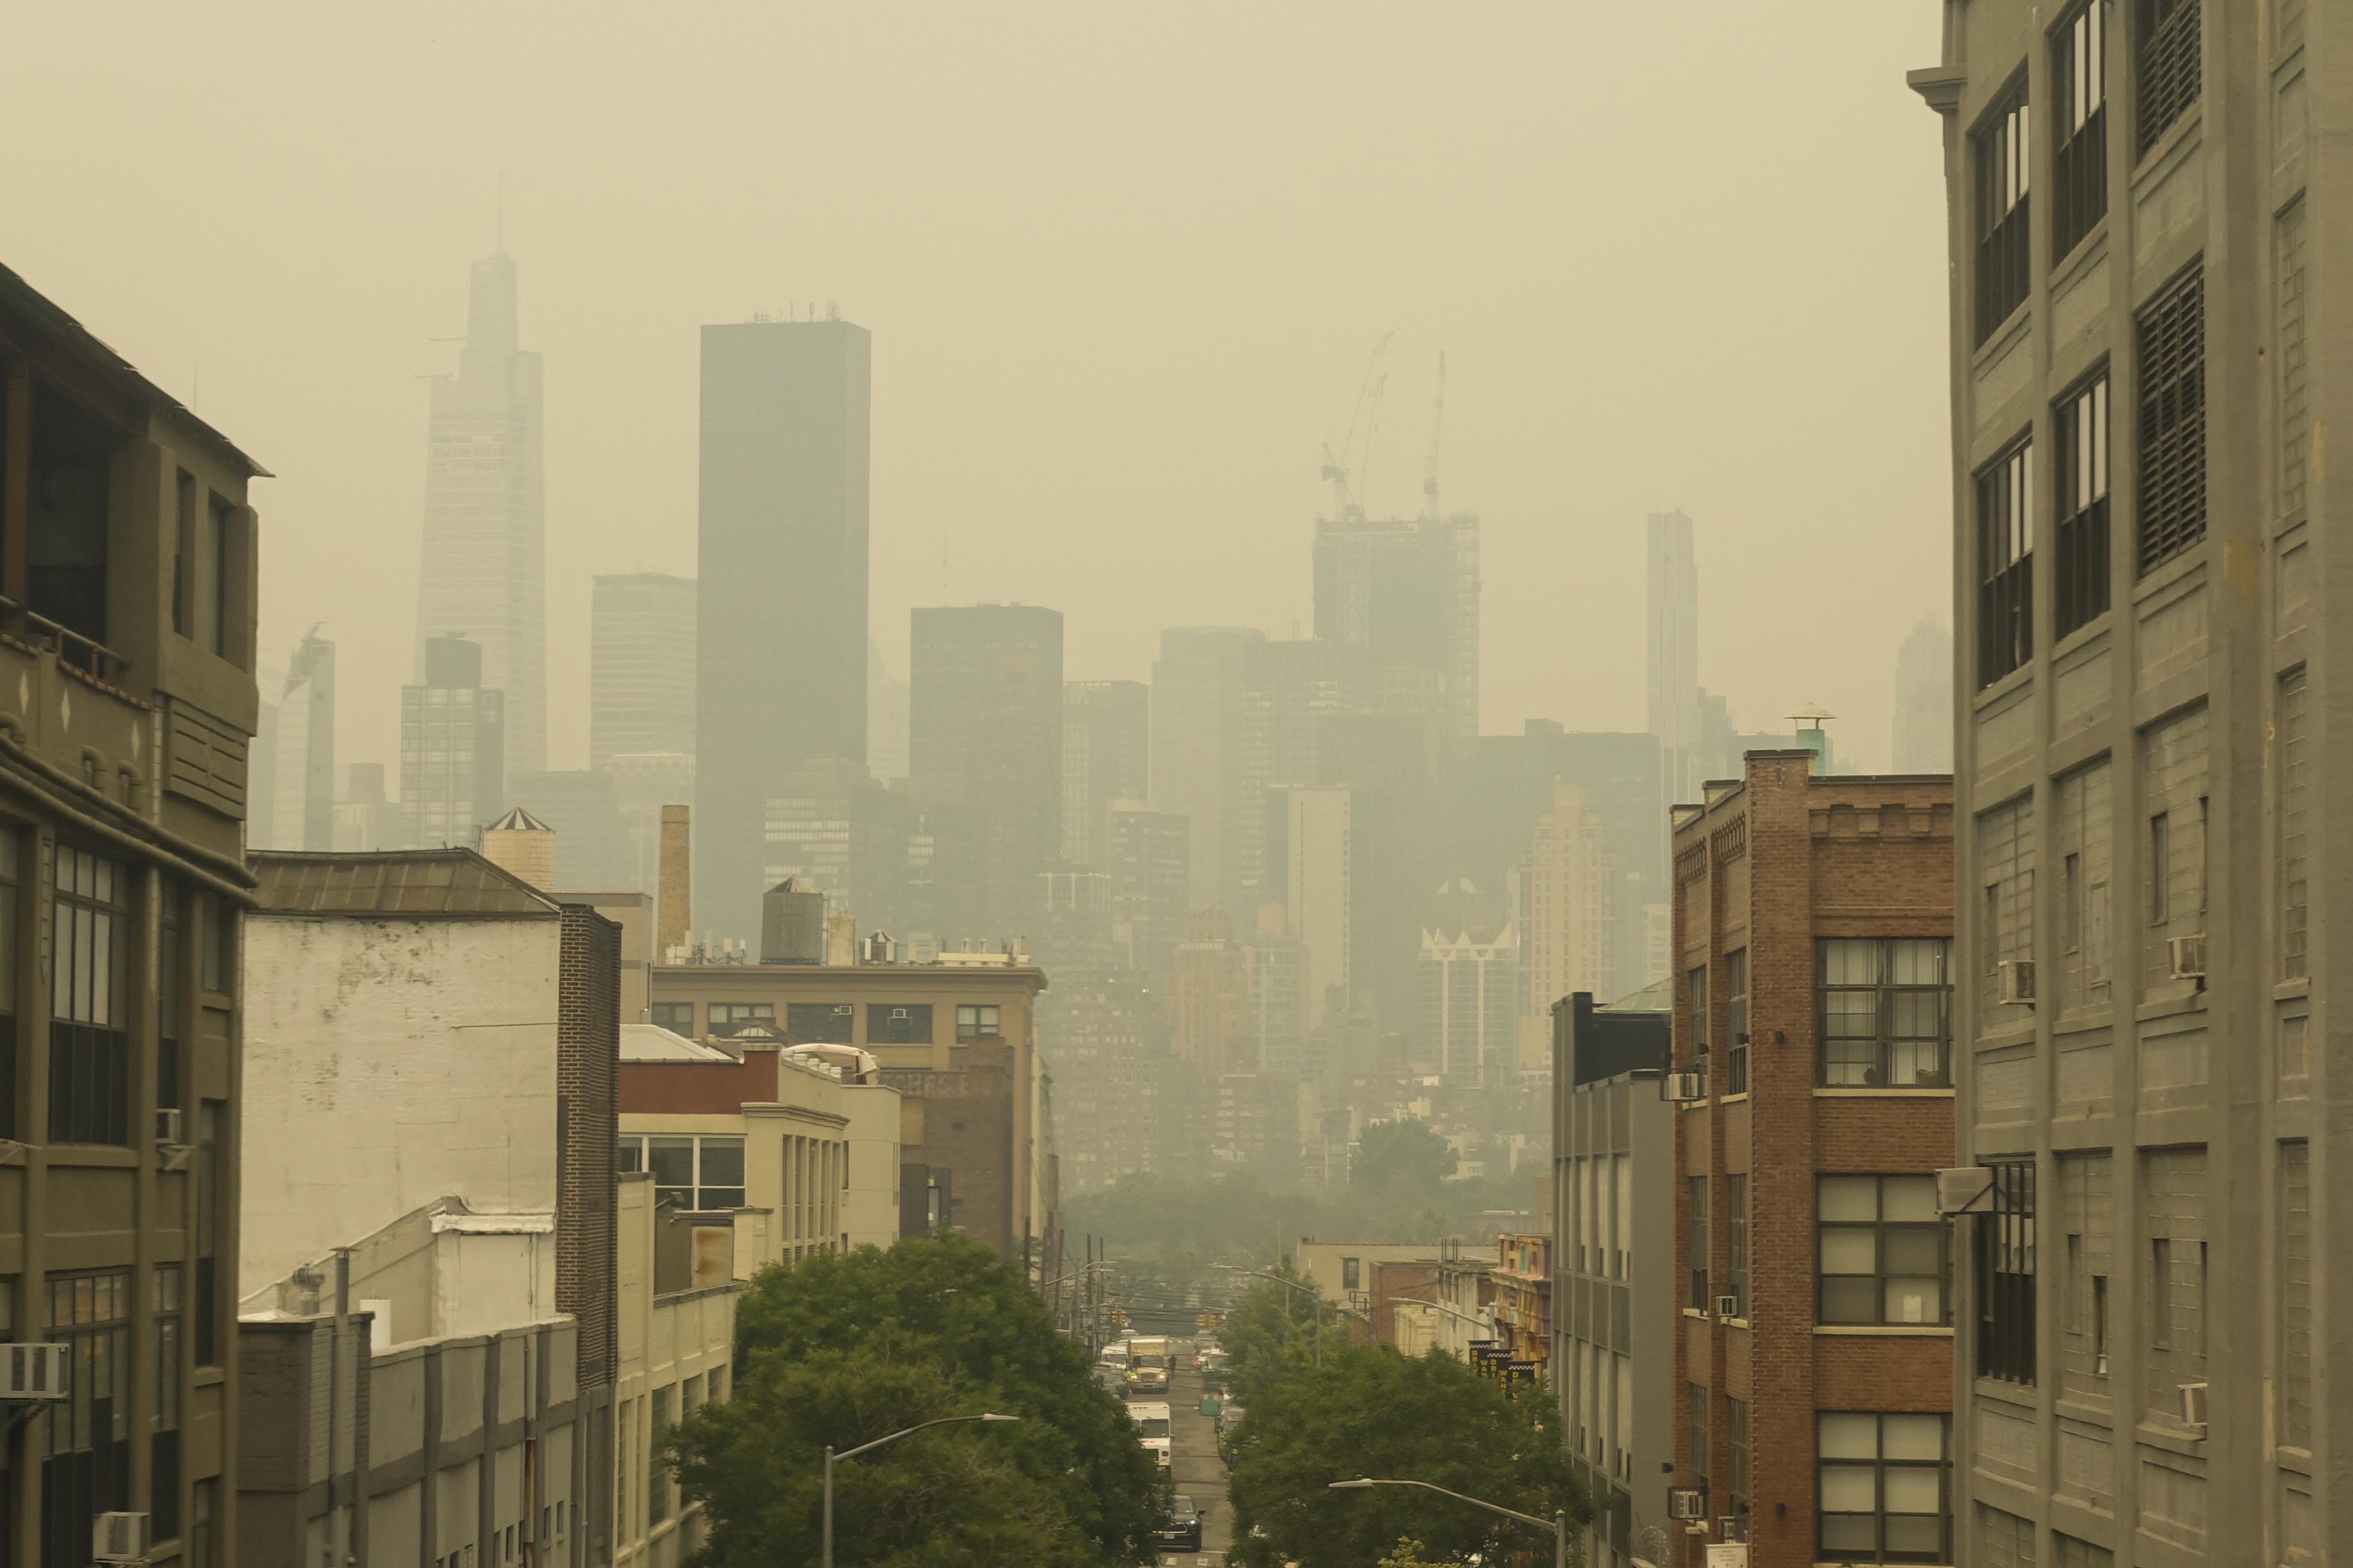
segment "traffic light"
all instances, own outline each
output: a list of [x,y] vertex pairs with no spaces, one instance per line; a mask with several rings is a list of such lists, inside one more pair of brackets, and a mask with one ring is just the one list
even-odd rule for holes
[[1198,1315],[1197,1323],[1198,1329],[1205,1331],[1214,1330],[1219,1321],[1219,1315],[1213,1310],[1204,1310]]
[[1124,1309],[1113,1307],[1110,1314],[1111,1321],[1115,1327],[1125,1327],[1129,1321],[1129,1317]]

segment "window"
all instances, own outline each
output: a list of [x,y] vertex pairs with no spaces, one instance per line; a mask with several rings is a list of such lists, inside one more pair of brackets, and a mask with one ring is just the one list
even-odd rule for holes
[[204,646],[214,655],[227,657],[229,653],[233,574],[237,554],[233,542],[237,526],[236,509],[227,500],[215,496],[210,498],[205,565],[208,579],[202,622]]
[[2199,707],[2148,728],[2142,733],[2142,816],[2146,824],[2147,927],[2144,935],[2145,984],[2153,988],[2173,984],[2168,939],[2203,931],[2203,820],[2207,791],[2208,714]]
[[1728,1473],[1727,1478],[1727,1506],[1730,1516],[1742,1521],[1744,1527],[1750,1510],[1751,1467],[1749,1447],[1749,1409],[1747,1401],[1727,1397],[1726,1417]]
[[1687,1384],[1689,1405],[1692,1483],[1704,1500],[1709,1491],[1709,1433],[1708,1429],[1709,1391],[1706,1386],[1694,1383]]
[[846,1044],[853,1043],[855,1009],[851,1004],[795,1003],[787,1004],[786,1035],[788,1044],[818,1043]]
[[2305,507],[2312,457],[2313,411],[2310,394],[2307,298],[2306,203],[2300,195],[2277,216],[2274,251],[2277,260],[2278,416],[2281,448],[2280,512],[2287,516]]
[[195,545],[197,501],[197,484],[194,476],[183,469],[177,475],[172,615],[174,632],[183,637],[192,637],[194,607],[194,584],[192,580]]
[[959,1042],[978,1037],[995,1037],[1000,1034],[1000,1007],[993,1005],[958,1005],[957,1010],[957,1037]]
[[186,1568],[220,1568],[221,1560],[216,1549],[215,1524],[217,1482],[211,1478],[195,1481],[192,1489],[192,1520],[185,1544],[187,1556]]
[[2147,1208],[2143,1277],[2147,1295],[2147,1349],[2145,1383],[2145,1412],[2170,1422],[2180,1417],[2182,1385],[2206,1382],[2205,1306],[2207,1290],[2206,1163],[2203,1148],[2145,1150],[2141,1154]]
[[152,1319],[155,1352],[155,1399],[151,1437],[153,1536],[157,1541],[175,1539],[179,1533],[179,1519],[182,1268],[176,1265],[158,1265],[152,1272]]
[[[738,1004],[712,1003],[707,1005],[710,1035],[716,1037],[733,1037],[747,1026],[755,1024],[773,1028],[775,1018],[774,1004],[765,1003]],[[839,1036],[819,1032],[807,1037],[809,1040],[848,1043],[848,1034],[845,1028]],[[795,1043],[802,1043],[788,1034],[787,1038]]]
[[1745,1173],[1725,1175],[1725,1208],[1727,1231],[1727,1276],[1725,1291],[1735,1299],[1734,1317],[1746,1320],[1748,1315],[1748,1176]]
[[1703,1176],[1689,1177],[1689,1231],[1690,1308],[1705,1314],[1713,1310],[1708,1292],[1709,1240],[1707,1177]]
[[650,1005],[650,1019],[654,1025],[691,1037],[694,1033],[693,1003],[655,1002]]
[[215,893],[201,893],[196,900],[201,924],[198,947],[199,982],[202,989],[208,994],[224,994],[230,989],[229,976],[234,971],[234,947],[236,911]]
[[2054,1568],[2113,1568],[2114,1555],[2110,1549],[2055,1531],[2052,1536],[2054,1553]]
[[2280,678],[2279,694],[2277,790],[2279,794],[2281,977],[2289,981],[2307,976],[2307,944],[2311,762],[2308,731],[2306,671],[2301,667]]
[[1354,1291],[1360,1289],[1360,1271],[1361,1258],[1354,1257],[1345,1257],[1341,1259],[1342,1287],[1344,1290]]
[[2030,279],[2029,224],[2030,136],[2025,79],[2022,71],[2016,86],[1994,105],[1974,139],[1978,205],[1977,300],[1976,342],[1982,343],[2027,300]]
[[2168,129],[2200,97],[2200,0],[2136,0],[2137,43],[2137,155],[2146,155]]
[[[29,504],[26,538],[28,580],[23,591],[33,612],[96,644],[106,642],[110,468],[116,438],[112,431],[38,380],[33,389]],[[94,660],[85,646],[64,642],[56,649],[61,659],[90,670]]]
[[127,1508],[129,1490],[132,1273],[122,1270],[47,1277],[46,1339],[68,1345],[71,1397],[47,1408],[47,1449],[41,1478],[43,1562],[86,1563],[96,1513]]
[[1747,1087],[1748,1042],[1747,953],[1744,948],[1726,956],[1725,964],[1727,989],[1727,1055],[1725,1092],[1731,1094],[1746,1093]]
[[1825,1086],[1877,1088],[1948,1085],[1951,999],[1949,939],[1829,939],[1819,942],[1821,1081]]
[[2309,1143],[2298,1141],[2280,1144],[2280,1241],[2278,1246],[2281,1383],[2279,1441],[2288,1447],[2309,1450],[2313,1445],[2313,1343],[2315,1282],[2309,1152]]
[[672,1408],[677,1391],[674,1386],[658,1389],[652,1394],[648,1471],[648,1521],[649,1525],[662,1522],[670,1516],[670,1478],[668,1465],[659,1451],[664,1434],[673,1424]]
[[19,1137],[16,1097],[17,1059],[17,991],[16,983],[19,939],[19,871],[20,837],[14,831],[0,826],[0,1139]]
[[2110,608],[2108,380],[2104,371],[2094,381],[2065,396],[2053,412],[2057,440],[2055,636],[2063,637],[2102,616]]
[[2111,774],[2105,758],[2059,779],[2056,791],[2057,834],[2063,864],[2061,991],[2056,995],[2063,1008],[2077,1008],[2106,1002],[2110,996],[2109,947],[2112,817]]
[[206,1367],[223,1365],[217,1329],[218,1285],[216,1274],[221,1184],[221,1127],[223,1101],[205,1100],[198,1110],[196,1165],[196,1228],[195,1250],[193,1348],[195,1364]]
[[745,1202],[744,1137],[725,1135],[623,1134],[618,1141],[616,1156],[616,1173],[648,1172],[654,1176],[657,1201],[670,1200],[690,1210],[739,1209]]
[[1883,1563],[1950,1562],[1947,1415],[1929,1414],[1869,1414],[1823,1412],[1818,1415],[1819,1494],[1820,1500],[1819,1555],[1826,1559]]
[[1979,686],[1989,685],[2026,664],[2032,655],[2031,543],[2030,517],[2031,444],[2021,440],[1978,474],[1977,483],[1979,543],[1979,574],[1978,634]]
[[1988,1568],[2035,1568],[2037,1531],[2033,1521],[1981,1502],[1976,1506],[1978,1550],[1975,1561]]
[[[157,1104],[162,1108],[178,1108],[183,1104],[180,1043],[185,1035],[185,1004],[182,984],[185,972],[181,950],[183,932],[182,910],[188,896],[181,882],[167,877],[162,882],[158,961],[157,1028],[158,1032]],[[5,895],[0,892],[0,902],[5,902]]]
[[2138,564],[2144,574],[2201,541],[2206,528],[2205,423],[2202,272],[2195,263],[2155,296],[2135,319],[2138,363]]
[[2053,81],[2056,99],[2053,130],[2057,143],[2053,158],[2053,264],[2071,253],[2106,212],[2105,110],[2105,0],[2087,0],[2053,35]]
[[1708,1016],[1710,1005],[1706,965],[1700,965],[1689,971],[1687,976],[1687,992],[1690,1051],[1688,1060],[1692,1068],[1704,1072],[1706,1068],[1709,1046]]
[[870,1005],[868,1008],[867,1039],[869,1044],[929,1044],[932,1040],[932,1006],[928,1005]]
[[2036,1316],[2035,1167],[2031,1160],[1989,1162],[1993,1176],[1991,1212],[1979,1217],[1977,1227],[1978,1281],[1978,1375],[2027,1385],[2035,1383]]
[[1822,1175],[1818,1177],[1819,1323],[1836,1325],[1944,1325],[1948,1320],[1945,1299],[1945,1228],[1936,1207],[1935,1177],[1927,1175]]
[[2110,1191],[2113,1155],[2103,1152],[2062,1153],[2056,1158],[2063,1244],[2062,1290],[2064,1297],[2060,1337],[2062,1396],[2088,1405],[2104,1405],[2109,1400],[2109,1281],[2113,1268],[2115,1235]]
[[128,874],[113,861],[60,844],[55,851],[53,1016],[50,1044],[49,1138],[58,1142],[127,1144],[129,1108],[126,958],[129,942]]

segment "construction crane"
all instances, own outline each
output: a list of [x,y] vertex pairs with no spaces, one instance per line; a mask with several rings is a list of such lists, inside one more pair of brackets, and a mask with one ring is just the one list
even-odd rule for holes
[[[1378,405],[1387,385],[1383,367],[1386,353],[1394,333],[1393,330],[1383,334],[1371,353],[1346,434],[1336,457],[1328,441],[1324,444],[1322,479],[1332,485],[1333,521],[1342,521],[1361,510],[1350,492],[1350,458],[1355,450],[1357,428],[1370,406],[1377,426]],[[1371,437],[1368,427],[1365,450],[1368,458]],[[1364,465],[1360,460],[1356,471],[1361,479]]]
[[1436,521],[1440,515],[1438,469],[1445,402],[1446,360],[1442,350],[1438,363],[1437,388],[1432,430],[1425,463],[1422,517],[1426,521]]

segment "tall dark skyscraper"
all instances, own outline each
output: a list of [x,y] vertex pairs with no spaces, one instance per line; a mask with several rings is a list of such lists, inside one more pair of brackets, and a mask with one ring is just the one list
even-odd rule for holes
[[1678,510],[1648,516],[1646,535],[1648,605],[1646,658],[1648,728],[1659,742],[1664,793],[1661,806],[1698,802],[1707,755],[1703,741],[1703,700],[1697,669],[1697,591],[1693,521]]
[[1064,694],[1061,858],[1072,865],[1106,869],[1108,813],[1113,801],[1145,801],[1149,794],[1149,688],[1138,681],[1068,681]]
[[702,345],[694,879],[697,924],[723,934],[755,937],[759,926],[766,801],[781,779],[814,760],[865,761],[867,740],[871,334],[862,326],[832,320],[704,326]]
[[518,287],[514,264],[502,252],[474,263],[470,280],[467,335],[457,374],[432,383],[428,434],[428,462],[415,668],[427,682],[426,643],[435,637],[461,637],[481,648],[481,686],[505,694],[508,760],[521,771],[545,768],[546,650],[542,381],[542,356],[520,350]]
[[1480,528],[1477,516],[1465,513],[1413,520],[1369,521],[1351,508],[1342,521],[1318,520],[1314,559],[1315,637],[1360,647],[1382,671],[1418,671],[1427,677],[1444,735],[1473,735],[1479,732]]
[[590,766],[602,769],[618,753],[692,753],[695,746],[697,582],[664,574],[639,573],[596,576],[592,598],[590,642]]
[[1035,606],[981,605],[914,609],[912,620],[910,763],[914,778],[939,787],[964,808],[974,843],[977,931],[937,932],[949,942],[970,936],[994,942],[1019,933],[1037,897],[1036,875],[1058,854],[1060,840],[1063,617],[1059,611]]
[[438,636],[426,643],[424,684],[403,688],[401,805],[409,847],[474,847],[480,828],[505,809],[504,694],[483,687],[484,650],[469,639]]

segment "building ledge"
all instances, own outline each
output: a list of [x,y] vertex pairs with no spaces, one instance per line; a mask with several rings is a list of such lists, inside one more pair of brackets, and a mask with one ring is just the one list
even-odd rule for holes
[[1829,1325],[1816,1324],[1811,1331],[1819,1336],[1894,1337],[1919,1337],[1952,1339],[1956,1329],[1948,1325],[1907,1324],[1891,1325]]
[[1880,1088],[1830,1088],[1817,1087],[1812,1091],[1815,1098],[1842,1099],[1952,1099],[1956,1091],[1950,1087]]

